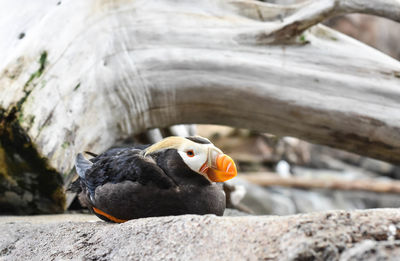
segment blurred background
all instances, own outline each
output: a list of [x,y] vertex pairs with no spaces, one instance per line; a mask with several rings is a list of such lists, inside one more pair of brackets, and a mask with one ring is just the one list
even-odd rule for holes
[[397,180],[400,176],[400,168],[391,164],[324,146],[311,144],[293,137],[280,137],[263,133],[258,133],[243,129],[233,129],[228,127],[204,125],[197,126],[198,134],[210,138],[216,146],[235,159],[239,169],[239,177],[227,182],[231,185],[237,185],[233,189],[239,198],[243,197],[239,203],[234,200],[233,204],[240,210],[255,214],[270,214],[283,215],[323,210],[340,209],[348,210],[355,209],[394,207],[400,206],[398,198],[400,191],[400,185]]

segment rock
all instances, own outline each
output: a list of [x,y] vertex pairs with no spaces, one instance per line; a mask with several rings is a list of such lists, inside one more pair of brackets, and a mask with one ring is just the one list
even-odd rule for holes
[[[389,260],[395,260],[391,255],[398,257],[400,246],[396,240],[400,239],[400,210],[394,209],[358,211],[349,212],[337,211],[289,216],[263,216],[219,217],[212,215],[199,216],[195,215],[173,216],[132,220],[122,224],[113,224],[102,222],[71,222],[61,221],[57,223],[18,222],[0,221],[0,229],[3,235],[0,239],[0,260],[63,260],[67,259],[82,260],[329,260],[354,260],[349,258],[368,256],[369,260],[377,260],[377,257],[389,256]],[[369,239],[373,243],[364,243]]]
[[264,188],[254,184],[248,182],[244,180],[239,178],[235,178],[227,182],[228,184],[238,186],[243,186],[246,192],[243,199],[239,202],[244,206],[252,212],[252,213],[260,215],[266,214],[281,215],[296,214],[296,207],[291,197],[291,193],[289,189],[284,189]]
[[0,216],[0,224],[7,224],[12,225],[16,223],[20,223],[41,224],[59,223],[66,222],[97,222],[100,220],[95,215],[89,214],[85,214],[77,213],[71,214],[61,214],[45,215],[23,216]]
[[381,174],[381,175],[390,176],[394,171],[395,166],[389,163],[377,160],[370,158],[363,158],[360,166],[361,168],[366,169],[373,172]]
[[[389,193],[379,193],[364,191],[356,191],[334,190],[319,189],[307,190],[292,188],[276,187],[262,187],[258,185],[250,183],[240,178],[236,178],[227,182],[229,185],[240,186],[244,188],[245,192],[244,198],[240,202],[240,209],[246,209],[247,212],[258,215],[286,215],[309,212],[324,211],[335,209],[347,210],[377,208],[400,208],[400,202],[397,194]],[[327,174],[326,178],[329,178],[333,173],[332,171]],[[321,176],[324,174],[321,171]]]
[[400,240],[392,241],[388,241],[382,242],[370,240],[364,240],[353,247],[345,251],[341,256],[340,261],[373,261],[377,260],[394,261],[400,260]]

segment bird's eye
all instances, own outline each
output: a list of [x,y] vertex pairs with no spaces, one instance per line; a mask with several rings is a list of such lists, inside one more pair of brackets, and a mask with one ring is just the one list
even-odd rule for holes
[[186,152],[187,156],[192,157],[194,156],[194,154],[193,150],[190,150]]

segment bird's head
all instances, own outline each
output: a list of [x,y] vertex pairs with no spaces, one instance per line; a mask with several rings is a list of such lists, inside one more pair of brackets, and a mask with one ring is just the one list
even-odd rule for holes
[[233,178],[237,175],[237,170],[234,161],[211,143],[208,139],[198,136],[184,138],[173,136],[164,139],[159,142],[154,144],[146,149],[145,155],[150,155],[162,151],[170,149],[175,149],[186,165],[195,172],[203,176],[211,182],[223,182]]

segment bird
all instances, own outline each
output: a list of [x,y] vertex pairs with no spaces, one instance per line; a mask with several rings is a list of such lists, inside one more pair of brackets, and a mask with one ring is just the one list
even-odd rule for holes
[[201,215],[208,214],[223,215],[226,205],[226,198],[221,183],[237,176],[237,168],[232,158],[225,154],[207,139],[200,136],[181,137],[177,136],[170,136],[154,144],[120,148],[112,148],[99,155],[88,153],[94,157],[89,160],[84,157],[82,153],[76,154],[75,167],[79,177],[72,183],[70,190],[78,193],[79,201],[99,218],[107,222],[122,223],[132,219],[173,215],[196,214]]

